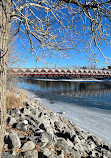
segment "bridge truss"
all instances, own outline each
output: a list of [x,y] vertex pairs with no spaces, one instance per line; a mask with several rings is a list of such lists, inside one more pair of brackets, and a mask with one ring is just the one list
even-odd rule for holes
[[18,76],[21,77],[28,77],[45,78],[71,78],[69,79],[74,78],[111,78],[111,70],[107,70],[93,69],[67,69],[57,68],[59,69],[54,68],[48,69],[50,68],[9,68],[8,70],[8,74],[9,74],[14,77]]

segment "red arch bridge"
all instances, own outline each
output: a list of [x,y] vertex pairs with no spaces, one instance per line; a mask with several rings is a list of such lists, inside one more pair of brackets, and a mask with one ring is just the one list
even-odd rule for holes
[[8,74],[14,77],[18,76],[21,77],[28,77],[45,78],[111,78],[111,70],[107,70],[95,69],[75,69],[59,68],[9,68],[8,70]]

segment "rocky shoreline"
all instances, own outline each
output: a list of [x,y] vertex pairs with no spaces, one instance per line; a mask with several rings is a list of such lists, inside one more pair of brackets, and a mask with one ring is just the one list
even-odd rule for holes
[[[84,132],[79,129],[75,124],[69,121],[62,117],[63,113],[64,112],[60,112],[60,115],[51,111],[46,107],[42,105],[38,99],[31,96],[27,96],[23,106],[19,106],[18,108],[9,110],[7,112],[7,129],[4,140],[5,145],[4,146],[4,152],[8,152],[10,156],[17,158],[111,158],[111,147],[104,143],[99,140],[99,139],[92,135],[88,132]],[[19,95],[20,91],[18,91]]]

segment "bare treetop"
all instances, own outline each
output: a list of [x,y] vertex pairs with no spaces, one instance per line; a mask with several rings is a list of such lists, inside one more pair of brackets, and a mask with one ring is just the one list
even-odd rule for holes
[[[48,48],[49,52],[51,49],[50,55],[53,56],[55,52],[54,50],[62,56],[68,57],[71,51],[70,50],[74,49],[78,53],[83,51],[88,53],[88,58],[93,58],[96,64],[97,61],[96,58],[96,51],[99,50],[105,60],[110,59],[110,58],[106,56],[102,50],[102,45],[109,46],[111,45],[111,1],[109,0],[54,0],[56,1],[50,0],[12,0],[12,10],[11,14],[12,24],[12,31],[15,27],[14,33],[13,31],[12,36],[18,35],[19,37],[25,33],[25,37],[30,43],[31,49],[31,53],[37,57],[37,60],[42,55],[46,56],[47,55],[45,50]],[[41,53],[37,54],[36,49],[37,51],[37,46],[41,47],[43,51],[41,55]],[[20,39],[22,42],[24,44],[23,40]]]

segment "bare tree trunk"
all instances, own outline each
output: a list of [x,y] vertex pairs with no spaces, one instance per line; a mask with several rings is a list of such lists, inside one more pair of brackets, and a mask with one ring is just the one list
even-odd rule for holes
[[1,154],[4,142],[4,137],[6,122],[6,69],[7,71],[6,66],[7,56],[8,48],[10,27],[9,23],[10,17],[10,3],[9,1],[11,0],[0,0],[0,156],[1,158]]

